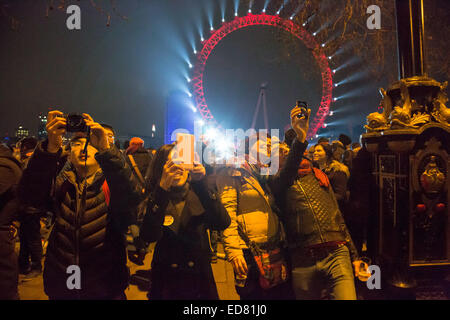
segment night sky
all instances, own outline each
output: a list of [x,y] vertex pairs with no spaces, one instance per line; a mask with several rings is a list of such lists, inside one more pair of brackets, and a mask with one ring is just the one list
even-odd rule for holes
[[[46,1],[30,0],[5,1],[0,0],[0,4],[6,5],[7,14],[21,22],[18,31],[12,31],[6,17],[0,17],[0,38],[2,45],[0,56],[0,135],[13,135],[14,129],[20,124],[30,129],[32,134],[36,134],[38,113],[47,112],[49,107],[57,108],[65,112],[88,112],[96,121],[108,123],[115,127],[119,135],[151,136],[151,124],[156,123],[158,136],[162,139],[166,101],[170,92],[190,89],[186,79],[190,72],[187,61],[194,62],[193,47],[200,49],[200,29],[207,38],[210,20],[216,28],[220,25],[220,7],[226,2],[228,21],[235,1],[189,0],[117,0],[117,10],[128,18],[127,22],[116,16],[112,17],[110,26],[106,27],[106,18],[94,9],[88,1],[67,1],[81,6],[81,31],[69,31],[66,26],[67,13],[55,9],[51,11],[49,17],[45,17]],[[205,70],[205,94],[209,108],[215,117],[225,128],[249,128],[255,109],[261,83],[268,82],[267,101],[270,128],[282,128],[289,122],[289,111],[297,98],[307,100],[315,111],[321,99],[321,80],[319,71],[307,78],[302,75],[300,66],[288,61],[279,61],[281,50],[270,27],[251,27],[231,34],[218,45],[211,55]],[[388,87],[385,78],[378,81],[363,79],[365,83],[356,83],[352,88],[339,88],[341,94],[348,90],[358,90],[360,97],[335,108],[345,110],[340,116],[342,126],[336,130],[357,136],[367,114],[376,110],[379,101],[378,86]],[[302,58],[306,66],[315,63],[311,53],[305,49]],[[109,1],[102,1],[107,10]],[[398,67],[393,65],[392,70],[396,73]],[[261,112],[259,120],[263,124]]]

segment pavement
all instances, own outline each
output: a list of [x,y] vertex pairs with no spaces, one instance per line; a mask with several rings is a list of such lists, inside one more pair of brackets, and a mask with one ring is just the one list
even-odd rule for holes
[[[147,292],[145,288],[148,283],[146,281],[145,276],[150,268],[154,245],[151,245],[149,254],[147,254],[142,266],[137,265],[128,260],[128,264],[132,278],[131,283],[125,292],[128,300],[147,300]],[[222,300],[239,300],[239,296],[236,293],[234,285],[234,276],[231,264],[228,262],[218,258],[217,263],[211,264],[218,291],[219,297]],[[25,276],[20,275],[19,280],[19,295],[21,300],[48,300],[48,297],[44,294],[42,273],[39,275],[30,279],[26,279]],[[223,253],[223,248],[219,243],[218,250],[219,253]],[[19,243],[16,247],[17,253],[19,248]]]

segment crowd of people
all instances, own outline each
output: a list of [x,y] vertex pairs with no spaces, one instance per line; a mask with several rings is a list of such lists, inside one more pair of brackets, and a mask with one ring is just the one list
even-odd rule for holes
[[[144,148],[144,140],[134,136],[122,150],[116,143],[114,127],[96,122],[87,114],[82,114],[87,130],[73,131],[68,143],[62,143],[68,130],[67,120],[61,111],[49,111],[47,127],[48,138],[42,141],[32,138],[22,139],[19,149],[0,144],[0,299],[18,299],[18,277],[32,278],[42,274],[45,294],[52,300],[81,299],[124,300],[130,277],[127,260],[143,265],[149,244],[156,243],[151,264],[151,286],[148,296],[150,300],[201,299],[219,299],[211,265],[217,251],[217,241],[221,242],[234,271],[236,291],[242,300],[278,299],[321,299],[325,293],[331,299],[356,299],[355,278],[368,267],[359,258],[365,247],[364,213],[366,203],[359,185],[365,179],[366,151],[343,134],[334,142],[322,137],[317,144],[308,148],[307,135],[310,111],[297,106],[290,111],[291,127],[281,142],[269,136],[257,136],[253,145],[246,140],[246,159],[241,166],[213,166],[195,162],[189,166],[177,161],[174,149],[176,143],[162,146],[157,151]],[[269,156],[271,152],[278,152],[280,167],[275,175],[261,175],[261,169],[265,166],[259,157]],[[69,285],[69,269],[75,265],[81,271],[77,285]],[[126,241],[126,234],[131,234],[134,248],[131,253]],[[49,236],[42,240],[42,229],[49,230]],[[17,257],[15,247],[17,239],[20,243],[20,251]]]

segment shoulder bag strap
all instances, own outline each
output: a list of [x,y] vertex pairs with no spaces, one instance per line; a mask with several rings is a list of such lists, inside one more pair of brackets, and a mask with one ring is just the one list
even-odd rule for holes
[[128,155],[129,158],[133,167],[133,168],[137,175],[142,185],[144,185],[145,181],[135,161],[132,155]]

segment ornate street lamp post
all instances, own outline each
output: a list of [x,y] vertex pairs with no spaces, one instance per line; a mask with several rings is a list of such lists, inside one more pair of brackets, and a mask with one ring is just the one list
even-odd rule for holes
[[372,155],[372,172],[376,182],[372,191],[376,194],[372,214],[375,218],[377,232],[371,248],[379,264],[388,284],[395,288],[409,289],[410,293],[420,294],[422,283],[445,287],[445,279],[450,273],[450,221],[449,216],[450,182],[450,109],[446,107],[447,99],[445,91],[448,82],[440,83],[428,77],[426,73],[424,59],[424,29],[423,0],[396,0],[396,12],[398,51],[399,80],[385,90],[381,88],[383,112],[370,114],[367,118],[366,131],[361,140]]

